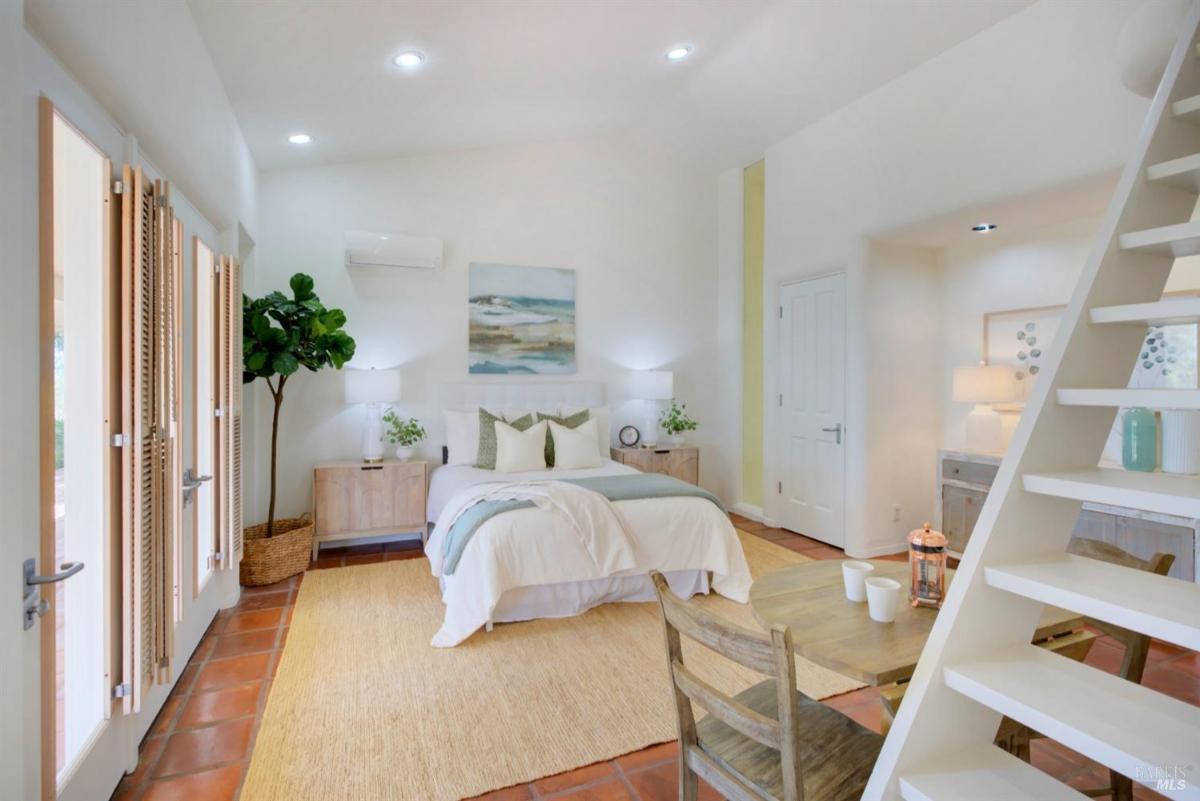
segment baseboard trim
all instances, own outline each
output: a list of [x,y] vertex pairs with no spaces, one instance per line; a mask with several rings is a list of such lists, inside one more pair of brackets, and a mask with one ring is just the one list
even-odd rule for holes
[[729,511],[758,522],[766,524],[767,521],[764,515],[762,507],[741,502],[738,502],[729,507]]

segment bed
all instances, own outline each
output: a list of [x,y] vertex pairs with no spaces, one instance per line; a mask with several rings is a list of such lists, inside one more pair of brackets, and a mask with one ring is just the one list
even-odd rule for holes
[[[458,645],[480,629],[496,623],[573,616],[604,603],[654,600],[654,592],[646,573],[653,568],[663,572],[680,597],[713,591],[740,602],[746,602],[751,579],[737,534],[724,511],[712,501],[697,497],[659,497],[612,501],[627,537],[603,561],[582,544],[559,510],[534,507],[503,511],[480,525],[451,569],[446,553],[448,524],[472,497],[504,485],[560,486],[557,482],[640,475],[634,469],[604,458],[598,467],[575,470],[550,469],[506,474],[465,464],[447,464],[433,470],[428,501],[429,519],[436,524],[426,548],[433,574],[440,580],[447,615],[432,644],[442,647]],[[452,401],[460,407],[523,409],[603,405],[603,387],[576,381],[568,384],[466,384],[468,398]]]

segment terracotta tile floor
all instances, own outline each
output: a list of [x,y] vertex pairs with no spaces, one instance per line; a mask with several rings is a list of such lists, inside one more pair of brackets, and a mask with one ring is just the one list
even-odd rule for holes
[[[274,671],[287,636],[291,610],[303,575],[274,586],[245,589],[238,607],[220,612],[201,642],[167,703],[141,746],[139,769],[122,781],[112,801],[231,801],[237,798]],[[672,801],[677,798],[678,743],[666,743],[604,762],[480,796],[487,801]],[[1155,643],[1143,682],[1153,689],[1200,705],[1200,655]],[[1096,764],[1052,741],[1036,740],[1033,745],[1033,764],[1078,788],[1105,785],[1106,773]],[[322,551],[312,570],[422,556],[420,549],[403,542]],[[813,558],[843,558],[842,552],[810,538],[733,515],[733,522],[742,529]],[[869,728],[880,730],[880,708],[877,689],[866,688],[824,701]],[[1122,648],[1116,641],[1101,636],[1088,659],[1089,664],[1112,672],[1119,665]],[[711,787],[703,787],[699,801],[719,801],[720,797]],[[1134,798],[1149,800],[1163,797],[1137,786]],[[905,559],[904,553],[884,558]]]

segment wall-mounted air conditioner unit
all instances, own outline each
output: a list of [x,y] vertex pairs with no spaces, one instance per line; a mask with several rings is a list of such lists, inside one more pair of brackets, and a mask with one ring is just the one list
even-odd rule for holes
[[429,271],[441,270],[443,265],[444,245],[442,240],[430,237],[420,237],[401,234],[389,234],[360,231],[345,231],[346,248],[345,255],[347,267],[372,267],[395,268]]

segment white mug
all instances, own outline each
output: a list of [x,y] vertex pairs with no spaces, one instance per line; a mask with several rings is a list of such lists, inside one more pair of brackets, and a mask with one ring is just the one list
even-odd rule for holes
[[850,560],[841,562],[846,596],[849,601],[861,603],[867,600],[864,580],[875,569],[870,563],[859,561]]
[[888,623],[895,621],[899,600],[901,587],[900,583],[892,579],[881,577],[872,577],[865,580],[870,619],[880,622]]

